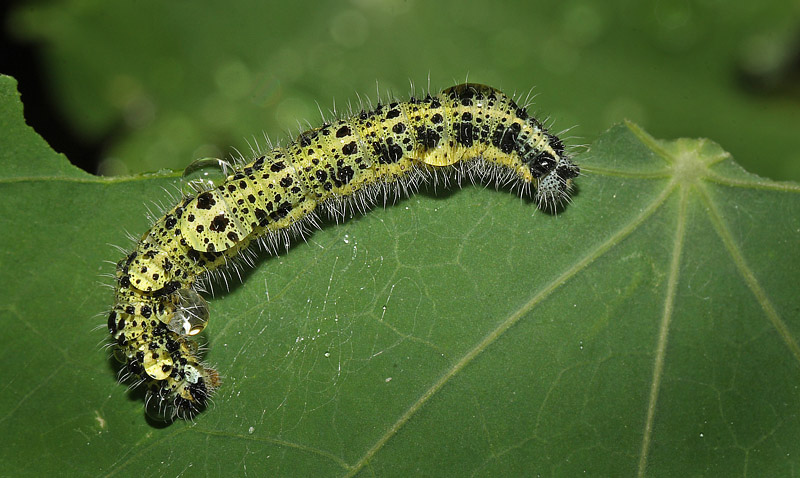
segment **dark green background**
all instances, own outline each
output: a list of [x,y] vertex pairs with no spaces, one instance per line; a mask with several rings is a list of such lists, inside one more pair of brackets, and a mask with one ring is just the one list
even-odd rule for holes
[[513,92],[538,94],[534,111],[552,120],[556,132],[569,127],[571,144],[588,144],[611,125],[627,118],[637,122],[657,137],[710,137],[723,144],[748,170],[776,179],[800,179],[800,90],[798,86],[798,41],[800,10],[797,2],[777,0],[753,2],[719,0],[468,2],[376,1],[326,2],[233,2],[148,0],[132,2],[39,2],[18,6],[7,26],[14,37],[37,42],[43,55],[45,82],[74,137],[100,144],[101,173],[116,174],[184,167],[196,157],[229,155],[233,147],[247,151],[247,139],[255,138],[263,144],[263,131],[278,140],[320,121],[316,103],[327,113],[335,100],[339,114],[360,94],[375,99],[376,88],[407,98],[412,80],[418,92],[429,84],[435,91],[467,78]]

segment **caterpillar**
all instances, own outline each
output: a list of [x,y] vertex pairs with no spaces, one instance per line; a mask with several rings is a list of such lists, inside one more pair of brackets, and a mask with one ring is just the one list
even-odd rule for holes
[[202,362],[194,336],[204,329],[209,319],[208,305],[199,292],[202,281],[213,271],[227,265],[255,243],[275,253],[276,245],[289,241],[290,233],[304,230],[306,225],[315,225],[318,212],[338,215],[349,206],[364,211],[382,195],[415,190],[421,183],[455,171],[457,177],[479,178],[518,189],[521,195],[533,198],[541,209],[553,209],[568,199],[573,180],[580,170],[571,160],[562,141],[501,91],[481,84],[460,84],[420,99],[388,103],[301,133],[288,145],[259,153],[250,163],[242,165],[217,186],[210,186],[183,199],[163,215],[116,266],[114,302],[107,321],[116,356],[123,361],[123,379],[134,377],[134,386],[146,385],[145,407],[149,416],[166,421],[191,417],[205,408],[221,381],[218,372]]

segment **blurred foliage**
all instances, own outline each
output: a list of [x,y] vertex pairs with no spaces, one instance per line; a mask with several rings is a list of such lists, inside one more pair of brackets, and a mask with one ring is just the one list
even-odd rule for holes
[[366,95],[375,101],[376,80],[381,92],[407,97],[411,80],[417,92],[429,86],[436,90],[467,78],[525,96],[533,86],[537,95],[534,111],[551,118],[555,131],[570,128],[571,143],[591,143],[605,128],[624,119],[635,120],[657,137],[710,137],[723,144],[748,170],[777,179],[800,179],[800,89],[798,83],[800,7],[797,1],[728,2],[721,0],[653,0],[490,2],[427,2],[408,0],[329,2],[261,2],[161,1],[113,2],[76,0],[38,2],[18,7],[7,26],[18,39],[36,42],[42,50],[47,79],[61,111],[76,136],[103,144],[98,172],[111,175],[184,167],[197,157],[227,157],[235,146],[248,155],[248,140],[263,145],[262,131],[280,140],[320,121],[315,101],[328,119],[334,98],[338,115]]

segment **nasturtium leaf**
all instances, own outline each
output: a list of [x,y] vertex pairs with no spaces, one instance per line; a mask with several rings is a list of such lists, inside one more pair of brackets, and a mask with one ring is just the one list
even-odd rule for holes
[[621,124],[602,134],[576,161],[584,168],[571,204],[558,215],[547,215],[507,191],[465,184],[463,189],[424,192],[338,224],[328,223],[277,257],[259,257],[256,267],[215,283],[205,357],[220,369],[224,381],[211,407],[191,421],[158,426],[144,418],[142,394],[115,383],[116,364],[106,348],[105,315],[112,299],[110,274],[123,249],[149,228],[148,209],[157,215],[182,185],[179,172],[104,179],[78,171],[25,125],[14,79],[0,77],[0,192],[0,274],[3,378],[0,467],[8,475],[110,475],[249,474],[269,476],[549,475],[564,476],[674,476],[789,475],[800,466],[800,346],[800,185],[758,178],[741,169],[720,146],[708,140],[657,141],[633,124]]

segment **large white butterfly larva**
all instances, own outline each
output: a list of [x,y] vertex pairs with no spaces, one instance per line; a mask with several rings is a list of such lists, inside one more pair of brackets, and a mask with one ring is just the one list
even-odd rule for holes
[[386,104],[302,133],[289,146],[265,152],[227,177],[224,183],[188,197],[163,215],[142,237],[132,252],[117,264],[114,304],[108,319],[108,328],[116,344],[118,356],[125,362],[125,373],[148,386],[146,402],[150,414],[166,420],[191,416],[205,407],[220,380],[217,372],[201,362],[193,336],[202,330],[209,319],[205,300],[197,293],[199,281],[237,256],[255,241],[267,248],[288,239],[286,232],[314,222],[316,212],[322,209],[339,216],[348,203],[363,211],[387,190],[408,191],[443,171],[503,184],[511,183],[524,196],[532,195],[541,208],[554,208],[568,198],[572,179],[579,175],[579,168],[571,162],[560,139],[550,133],[513,100],[494,88],[477,84],[462,84],[424,98]]

